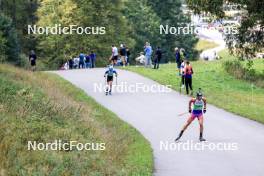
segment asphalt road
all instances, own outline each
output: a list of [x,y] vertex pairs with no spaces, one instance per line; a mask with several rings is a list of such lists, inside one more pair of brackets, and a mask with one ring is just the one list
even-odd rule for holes
[[[55,73],[61,76],[83,90],[101,104],[118,115],[122,119],[130,124],[140,131],[145,138],[149,140],[154,151],[155,167],[154,175],[159,176],[250,176],[264,176],[264,126],[258,123],[233,114],[225,111],[209,104],[205,116],[205,125],[204,136],[208,142],[201,143],[198,141],[199,133],[198,121],[194,121],[183,136],[179,143],[174,143],[174,140],[188,116],[188,114],[178,115],[187,112],[189,97],[180,94],[174,91],[163,93],[154,93],[146,92],[140,88],[134,93],[123,91],[113,92],[113,96],[105,96],[103,92],[95,91],[95,84],[99,85],[104,83],[104,69],[94,69],[90,70],[59,71]],[[139,82],[139,86],[145,85],[146,89],[153,85],[160,85],[153,81],[134,73],[122,70],[118,70],[119,74],[118,80],[118,84],[125,84],[128,86],[133,86]],[[168,148],[160,144],[168,144]],[[205,149],[200,149],[202,144]]]

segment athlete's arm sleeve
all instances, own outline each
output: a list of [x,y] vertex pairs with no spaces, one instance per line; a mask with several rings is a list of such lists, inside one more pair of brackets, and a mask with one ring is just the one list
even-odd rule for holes
[[204,109],[205,111],[207,107],[206,98],[203,98],[204,104]]

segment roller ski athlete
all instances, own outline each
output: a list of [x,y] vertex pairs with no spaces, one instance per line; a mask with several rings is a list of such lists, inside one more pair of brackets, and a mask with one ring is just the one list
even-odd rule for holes
[[114,69],[112,65],[110,65],[108,69],[105,73],[104,76],[106,79],[107,84],[105,94],[107,95],[111,95],[112,89],[113,78],[115,74],[115,77],[117,77],[117,73]]
[[[198,90],[196,98],[192,98],[189,102],[189,110],[190,116],[180,132],[180,133],[176,139],[174,140],[177,141],[182,137],[182,136],[184,132],[187,128],[192,122],[195,118],[197,118],[199,122],[200,128],[200,135],[199,139],[202,143],[202,141],[206,141],[203,137],[203,114],[206,113],[206,100],[201,91],[201,89]],[[193,104],[193,109],[192,107]]]

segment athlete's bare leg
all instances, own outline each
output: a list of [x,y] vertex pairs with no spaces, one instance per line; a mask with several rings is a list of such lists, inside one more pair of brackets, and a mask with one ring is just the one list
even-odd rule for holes
[[107,84],[106,91],[106,95],[111,92],[112,88],[112,81],[108,81]]
[[112,82],[114,81],[109,81],[109,86],[110,90],[109,88],[109,93],[111,96],[112,86]]
[[108,81],[107,84],[107,91],[111,90],[112,86],[112,81]]
[[203,137],[203,128],[204,130],[203,123],[203,116],[202,116],[198,118],[200,129],[200,138],[199,136],[200,141],[205,141],[205,139]]
[[200,133],[203,133],[203,116],[202,116],[198,119],[200,128]]
[[193,120],[192,116],[190,116],[187,121],[185,125],[183,126],[182,131],[185,131],[190,124],[191,124],[194,119]]
[[183,133],[188,127],[192,122],[194,119],[193,120],[192,116],[190,116],[187,121],[185,125],[183,127],[179,135],[175,140],[176,141],[178,141],[181,137],[183,134]]

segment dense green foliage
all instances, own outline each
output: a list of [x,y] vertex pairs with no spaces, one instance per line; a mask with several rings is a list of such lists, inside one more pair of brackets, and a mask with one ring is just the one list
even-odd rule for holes
[[38,6],[38,0],[1,0],[0,3],[0,13],[2,13],[12,19],[13,26],[16,28],[17,37],[18,37],[20,47],[22,52],[28,54],[29,50],[34,49],[35,49],[36,40],[35,40],[34,36],[27,35],[27,25],[36,23],[37,17],[35,14],[36,10]]
[[2,62],[6,60],[12,62],[16,64],[18,64],[19,60],[18,60],[20,48],[18,43],[17,34],[11,19],[6,16],[2,14],[0,14],[0,61]]
[[[180,0],[162,2],[146,0],[112,0],[108,1],[102,0],[31,0],[21,1],[23,0],[14,1],[0,0],[1,12],[11,19],[18,35],[17,37],[21,48],[21,52],[27,55],[31,49],[36,50],[37,56],[46,65],[48,69],[54,69],[58,67],[70,58],[77,57],[81,52],[87,54],[93,50],[97,55],[97,65],[105,65],[108,61],[108,59],[111,54],[111,44],[118,46],[123,43],[132,51],[132,58],[136,57],[143,49],[145,42],[150,42],[154,50],[159,46],[167,53],[164,61],[173,60],[173,48],[177,47],[186,49],[192,59],[195,53],[194,48],[196,41],[195,36],[185,35],[160,35],[160,24],[177,26],[190,21],[182,13]],[[100,35],[80,35],[75,33],[70,35],[61,34],[57,35],[47,34],[49,35],[32,34],[28,34],[28,25],[37,25],[37,27],[53,27],[57,24],[66,27],[73,25],[84,27],[105,27],[106,34]],[[5,40],[0,40],[1,45],[0,49],[4,50],[4,46]]]
[[57,24],[64,26],[76,25],[84,27],[92,27],[101,26],[106,27],[106,35],[88,35],[84,34],[60,35],[38,35],[39,41],[38,49],[43,53],[42,57],[46,59],[49,65],[55,67],[64,63],[67,59],[78,56],[80,52],[87,54],[92,50],[93,50],[106,61],[109,57],[111,53],[111,46],[112,44],[126,40],[126,43],[130,44],[132,40],[128,37],[128,29],[125,21],[122,17],[122,15],[119,9],[122,9],[122,2],[119,0],[113,2],[109,1],[99,1],[71,0],[58,1],[56,0],[44,0],[40,2],[40,7],[37,12],[39,19],[37,23],[38,26],[49,26],[51,27]]
[[257,71],[254,67],[253,69],[253,64],[255,63],[259,65],[260,63],[253,62],[252,60],[245,61],[243,61],[248,63],[244,64],[242,64],[244,63],[237,59],[232,60],[230,59],[223,62],[224,69],[230,74],[234,76],[235,78],[239,79],[243,79],[249,81],[258,86],[264,88],[264,81],[263,83],[264,77],[264,69],[262,69],[261,71]]
[[161,20],[154,11],[147,3],[147,0],[129,0],[125,2],[125,7],[123,11],[124,14],[127,20],[129,25],[130,25],[131,37],[136,41],[134,47],[130,49],[132,49],[133,57],[137,56],[140,52],[142,52],[146,41],[150,42],[152,46],[156,46],[156,47],[161,44],[162,39],[160,35],[159,34],[159,27]]
[[[160,24],[164,26],[168,25],[170,27],[175,27],[179,29],[179,27],[183,27],[187,26],[190,22],[189,16],[183,14],[181,8],[181,0],[162,0],[164,1],[156,0],[149,0],[149,3],[156,13],[161,19],[161,20]],[[176,47],[180,48],[184,48],[189,59],[191,59],[196,58],[197,52],[193,50],[194,47],[198,40],[194,35],[190,34],[177,34],[179,35],[171,34],[163,34],[162,36],[163,40],[160,44],[164,49],[167,53],[166,54],[167,60],[170,60],[173,56],[175,46]]]

